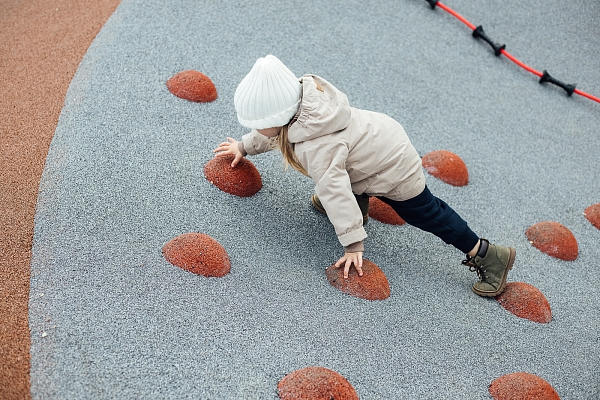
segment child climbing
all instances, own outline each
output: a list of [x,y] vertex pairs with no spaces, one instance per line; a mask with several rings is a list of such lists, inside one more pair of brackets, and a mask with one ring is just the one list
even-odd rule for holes
[[514,248],[495,245],[478,237],[449,205],[433,195],[426,186],[420,158],[401,125],[387,115],[351,107],[345,95],[324,79],[315,75],[304,75],[299,79],[276,57],[269,55],[257,60],[252,69],[239,85],[235,93],[234,102],[239,122],[252,131],[239,142],[230,137],[213,151],[218,155],[233,155],[232,168],[246,155],[255,155],[277,148],[281,151],[285,164],[312,178],[316,184],[311,200],[314,207],[328,216],[345,251],[343,256],[335,264],[336,268],[344,267],[344,278],[348,277],[349,270],[353,266],[361,277],[365,239],[367,235],[363,225],[368,219],[369,196],[375,196],[391,206],[400,217],[410,224],[437,236],[466,254],[466,258],[462,263],[478,274],[479,280],[471,289],[480,296],[496,296],[505,290],[508,271],[512,268],[516,253]]

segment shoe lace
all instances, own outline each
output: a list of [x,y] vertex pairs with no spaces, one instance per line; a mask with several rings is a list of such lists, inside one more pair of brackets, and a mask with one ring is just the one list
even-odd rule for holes
[[475,265],[474,258],[476,257],[472,257],[468,255],[466,255],[466,259],[462,261],[462,265],[468,266],[470,271],[472,272],[476,272],[480,280],[483,281],[485,278],[484,272],[482,268],[476,264]]

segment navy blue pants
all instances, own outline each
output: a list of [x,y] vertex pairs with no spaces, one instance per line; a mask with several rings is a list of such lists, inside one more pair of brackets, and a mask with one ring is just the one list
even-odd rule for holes
[[392,207],[398,215],[402,218],[409,224],[431,233],[439,237],[446,243],[452,245],[464,253],[467,253],[473,249],[479,240],[478,236],[468,227],[467,222],[460,217],[448,204],[433,195],[426,186],[423,192],[414,198],[404,201],[396,201],[381,197],[377,197]]

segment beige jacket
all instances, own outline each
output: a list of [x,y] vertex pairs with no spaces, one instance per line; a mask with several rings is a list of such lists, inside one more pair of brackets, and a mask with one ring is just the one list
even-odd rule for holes
[[[315,191],[333,224],[340,243],[348,249],[350,245],[353,251],[362,250],[362,242],[367,236],[362,224],[362,216],[353,193],[380,196],[399,201],[410,199],[424,191],[425,181],[420,158],[400,124],[385,114],[352,108],[345,95],[324,79],[314,75],[305,75],[300,80],[302,84],[302,99],[299,110],[289,126],[288,137],[300,162],[316,184]],[[242,138],[244,152],[253,155],[273,149],[273,139],[267,138],[254,130]]]

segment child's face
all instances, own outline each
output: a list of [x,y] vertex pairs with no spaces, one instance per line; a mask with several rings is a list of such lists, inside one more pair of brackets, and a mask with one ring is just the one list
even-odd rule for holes
[[281,129],[281,127],[271,127],[273,128],[257,129],[257,130],[259,133],[267,137],[274,137],[278,135]]

